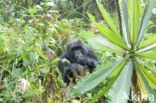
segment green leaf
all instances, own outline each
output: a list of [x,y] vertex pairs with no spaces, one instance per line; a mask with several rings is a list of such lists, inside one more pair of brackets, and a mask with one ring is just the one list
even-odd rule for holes
[[104,8],[102,4],[97,2],[98,7],[103,17],[109,26],[115,33],[115,34],[119,34],[118,30],[114,22],[109,14]]
[[129,16],[130,30],[130,37],[131,45],[133,48],[135,44],[137,39],[139,30],[139,26],[140,22],[139,23],[140,13],[140,9],[139,4],[140,0],[128,0],[128,12]]
[[[115,73],[115,76],[114,74],[110,74],[112,75],[108,77],[110,78],[114,78],[112,79],[111,79],[109,83],[108,83],[106,87],[103,87],[105,88],[98,93],[98,94],[93,97],[92,102],[93,103],[95,102],[109,90],[110,90],[110,89],[114,83],[117,83],[116,79],[117,80],[118,79],[119,81],[118,77],[120,76],[121,77],[120,73],[124,71],[122,71],[123,69],[124,68],[118,68],[118,70],[116,68],[115,71],[113,71],[113,73],[117,71],[116,70],[120,72]],[[127,67],[128,64],[123,65],[125,66],[124,69]],[[132,71],[132,70],[128,68],[128,69]],[[132,67],[132,66],[131,65],[131,67]],[[121,71],[119,71],[119,70],[120,70]]]
[[156,76],[156,69],[154,68],[153,68],[144,61],[139,59],[140,60],[138,60],[141,65],[145,67],[143,68],[145,68],[149,71],[154,75]]
[[[150,86],[148,82],[143,75],[139,69],[136,69],[137,73],[138,81],[139,81],[141,85],[140,89],[141,87],[141,96],[143,97],[144,95],[145,99],[146,99],[150,97],[151,95],[153,99],[154,100],[149,100],[150,103],[156,103],[156,98],[155,100],[156,96],[156,92],[154,91],[153,90]],[[148,97],[146,97],[147,94]]]
[[32,16],[35,12],[36,14],[37,8],[30,8],[29,7],[28,11]]
[[123,49],[118,46],[117,46],[106,39],[99,35],[97,36],[95,36],[89,39],[88,40],[88,41],[92,46],[93,47],[97,49],[97,50],[101,50],[108,51],[114,53],[114,50],[116,54],[117,53],[119,55],[123,55],[124,51]]
[[148,46],[144,48],[142,48],[136,51],[136,53],[139,53],[151,51],[155,49],[156,45],[156,43],[152,43],[154,44]]
[[140,65],[138,61],[137,63],[135,63],[137,67],[138,67],[142,74],[148,82],[151,88],[156,89],[156,79],[154,75],[148,71],[145,69],[147,68],[144,68],[141,64]]
[[84,39],[88,42],[88,45],[89,43],[92,47],[93,48],[97,50],[104,51],[102,50],[108,51],[114,53],[114,51],[118,54],[123,54],[124,50],[123,52],[123,49],[109,41],[103,37],[99,35],[94,35],[92,32],[88,31],[82,31],[81,30],[80,35],[82,35]]
[[128,21],[128,16],[127,3],[128,5],[127,0],[119,0],[120,10],[121,19],[122,23],[122,28],[119,29],[122,29],[123,35],[123,37],[129,48],[130,48],[130,37],[129,32],[129,28],[128,24],[129,26]]
[[151,59],[156,59],[156,51],[147,51],[149,52],[138,53],[137,56],[138,56]]
[[94,36],[96,36],[92,33],[94,32],[88,31],[83,30],[81,31],[80,31],[79,35],[82,36],[83,39],[87,40],[93,37]]
[[95,19],[93,15],[87,12],[87,14],[89,18],[92,22],[95,22]]
[[144,35],[145,29],[147,27],[149,19],[150,19],[152,13],[152,9],[153,9],[155,5],[156,7],[156,0],[148,0],[146,6],[144,10],[144,14],[143,14],[141,23],[139,31],[139,33],[136,45],[137,47],[140,43],[140,42],[142,39]]
[[105,79],[112,73],[114,69],[121,68],[124,66],[127,61],[128,60],[121,60],[121,61],[116,64],[117,65],[113,64],[112,64],[104,68],[100,67],[102,66],[97,67],[97,71],[86,77],[80,82],[70,91],[70,95],[73,96],[77,96],[85,93],[89,91],[95,87]]
[[141,74],[137,72],[139,71],[136,72],[137,78],[137,82],[140,89],[140,96],[142,96],[144,98],[148,96],[148,94],[145,87],[144,82],[142,80],[143,77],[140,77],[143,75],[139,75]]
[[110,30],[105,26],[101,23],[98,23],[95,25],[104,36],[106,38],[112,42],[113,43],[126,50],[130,50],[129,49],[125,43],[124,43],[123,39],[119,36],[115,34],[115,33]]
[[151,33],[149,34],[144,34],[148,36],[144,39],[146,40],[142,40],[139,45],[139,49],[142,48],[149,46],[155,43],[156,41],[156,34]]
[[45,56],[44,55],[40,49],[38,48],[36,48],[35,51],[42,59],[47,60],[47,57]]
[[131,84],[132,70],[133,70],[132,61],[130,60],[125,66],[120,74],[118,78],[115,82],[112,87],[108,92],[108,96],[110,97],[110,102],[113,103],[126,103],[129,98],[129,96]]
[[96,95],[92,98],[92,103],[94,103],[101,97],[109,90],[116,80],[118,76],[116,77],[115,77],[109,82],[107,86],[102,89],[104,90],[102,90]]
[[48,98],[48,103],[54,103],[54,100],[52,98]]

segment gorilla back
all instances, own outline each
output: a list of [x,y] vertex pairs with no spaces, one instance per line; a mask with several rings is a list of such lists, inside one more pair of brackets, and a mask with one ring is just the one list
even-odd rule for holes
[[98,65],[98,61],[96,56],[93,51],[89,48],[87,48],[86,44],[79,39],[77,39],[70,41],[66,46],[66,50],[62,56],[58,63],[58,67],[61,73],[62,73],[62,77],[64,82],[68,84],[67,85],[69,84],[71,79],[72,79],[73,83],[76,83],[76,76],[75,74],[81,75],[82,74],[81,71],[85,71],[86,73],[86,71],[91,73],[96,66]]

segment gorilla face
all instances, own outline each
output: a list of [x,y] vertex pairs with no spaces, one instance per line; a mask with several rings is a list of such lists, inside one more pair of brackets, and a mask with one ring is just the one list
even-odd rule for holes
[[85,61],[85,56],[82,48],[78,46],[76,47],[74,47],[71,49],[72,55],[76,63],[86,62]]
[[70,60],[70,62],[75,63],[79,63],[83,61],[85,60],[83,59],[85,59],[88,52],[86,45],[81,41],[79,39],[75,39],[77,40],[74,40],[68,43],[67,45],[66,54],[67,58],[70,58],[67,60]]

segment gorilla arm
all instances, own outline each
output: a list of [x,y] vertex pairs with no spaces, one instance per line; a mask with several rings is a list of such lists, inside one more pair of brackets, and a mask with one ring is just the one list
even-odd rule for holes
[[96,56],[92,50],[93,49],[89,49],[88,47],[88,51],[85,57],[86,58],[79,58],[78,62],[80,62],[78,63],[88,68],[90,73],[91,72],[93,71],[93,70],[99,63]]
[[71,80],[75,85],[76,83],[76,79],[77,79],[79,75],[84,76],[85,74],[85,70],[84,72],[85,68],[81,65],[76,63],[71,63],[70,65],[70,62],[68,60],[64,59],[63,59],[59,61],[58,65],[60,72],[61,70],[63,80],[66,84],[67,83],[68,86]]
[[[88,48],[88,51],[87,58],[88,56],[87,60],[87,64],[89,68],[94,69],[99,63],[97,58],[92,49]],[[92,70],[91,71],[92,73]]]

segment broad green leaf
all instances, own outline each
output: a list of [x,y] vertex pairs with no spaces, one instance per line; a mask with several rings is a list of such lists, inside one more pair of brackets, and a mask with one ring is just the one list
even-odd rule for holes
[[144,65],[144,69],[145,68],[149,71],[154,75],[156,76],[156,69],[151,67],[151,66],[146,63],[145,61],[139,59],[136,61],[140,61],[139,62],[143,67]]
[[151,13],[153,8],[154,8],[155,5],[156,7],[156,0],[147,0],[147,3],[145,9],[144,8],[144,13],[142,17],[141,24],[139,29],[139,33],[136,45],[137,47],[140,43],[140,42],[142,39],[144,35],[145,29],[147,27],[149,19],[150,19],[152,13]]
[[115,77],[109,82],[107,86],[102,89],[99,93],[92,98],[92,103],[94,103],[101,97],[110,89],[111,89],[112,86],[116,80],[118,76],[116,77]]
[[104,36],[106,38],[112,42],[113,43],[119,46],[124,49],[129,50],[129,49],[125,43],[124,43],[123,39],[119,36],[117,35],[106,27],[107,26],[103,26],[105,25],[101,23],[98,23],[95,25],[98,29]]
[[[108,78],[111,78],[116,77],[120,72],[121,74],[121,72],[123,68],[118,68],[114,70]],[[130,58],[126,58],[124,59],[128,59]]]
[[104,51],[102,50],[112,52],[116,51],[118,53],[122,53],[123,52],[122,48],[119,47],[115,45],[103,37],[99,35],[97,36],[95,36],[88,39],[87,41],[94,49],[102,51]]
[[140,22],[139,23],[140,13],[140,9],[139,4],[140,0],[128,0],[128,12],[129,16],[130,30],[130,40],[132,45],[131,45],[134,49],[134,46],[136,42],[138,35],[139,30],[139,26]]
[[84,36],[83,37],[88,43],[89,44],[93,47],[92,48],[96,49],[97,50],[104,51],[102,50],[107,51],[114,53],[114,50],[117,54],[121,54],[122,55],[124,51],[123,50],[123,49],[109,41],[103,37],[99,35],[95,35],[91,32],[87,31],[81,31],[80,34]]
[[156,34],[151,33],[149,34],[145,34],[147,35],[146,39],[141,41],[139,45],[139,49],[142,48],[149,46],[155,43],[156,41]]
[[113,103],[126,103],[128,101],[129,97],[130,90],[131,84],[132,70],[133,70],[132,61],[130,60],[125,66],[120,74],[118,78],[115,82],[112,87],[108,92],[108,96],[110,97],[110,102]]
[[100,66],[98,68],[97,66],[97,71],[86,77],[81,81],[70,91],[70,95],[73,96],[73,95],[76,96],[83,94],[89,91],[95,87],[109,76],[115,69],[122,68],[125,64],[127,61],[128,60],[121,60],[121,61],[116,64],[117,65],[113,64],[108,66],[104,68]]
[[[112,74],[108,77],[110,78],[114,78],[112,79],[111,79],[107,86],[102,89],[104,90],[101,90],[98,94],[93,97],[92,102],[93,103],[95,102],[109,90],[111,89],[113,84],[118,82],[116,82],[117,78],[119,80],[118,78],[120,74],[121,73],[123,68],[117,68],[121,70],[117,73],[116,74],[115,76],[111,76],[115,74]],[[128,64],[127,65],[125,64],[124,70],[125,68]],[[129,67],[131,68],[133,66]],[[129,69],[127,70],[131,70],[131,69]],[[115,68],[115,70],[116,70],[116,69]],[[114,72],[114,71],[113,70],[113,72]],[[120,77],[121,77],[121,76],[120,75]]]
[[155,49],[156,45],[156,43],[152,43],[154,44],[148,46],[144,48],[142,48],[136,51],[136,53],[139,53],[151,51]]
[[139,73],[137,71],[136,73],[137,77],[138,85],[140,89],[140,93],[142,94],[139,94],[143,97],[147,97],[148,95],[148,94],[145,87],[141,77]]
[[[156,103],[156,98],[155,100],[156,96],[156,92],[154,91],[153,90],[150,86],[148,82],[139,69],[136,69],[137,73],[137,76],[140,83],[141,81],[141,84],[142,88],[141,86],[142,92],[141,91],[142,94],[141,95],[143,100],[145,98],[146,99],[150,98],[150,103]],[[146,97],[147,94],[148,97]],[[144,97],[143,98],[143,96],[144,96]],[[152,97],[152,98],[151,99],[151,97]]]
[[152,51],[148,52],[138,53],[137,55],[141,57],[152,59],[156,59],[156,51]]
[[94,36],[95,36],[93,32],[89,31],[81,30],[83,31],[80,31],[79,35],[82,36],[83,39],[87,40],[93,37]]
[[156,89],[156,79],[154,75],[148,71],[145,69],[147,68],[145,68],[137,62],[136,65],[138,67],[142,74],[148,82],[151,87],[151,88]]
[[115,34],[119,34],[118,30],[114,22],[109,14],[104,8],[102,4],[97,2],[98,7],[103,17],[109,26],[114,32]]
[[127,0],[119,0],[120,10],[121,20],[122,24],[122,28],[119,29],[122,29],[123,35],[123,37],[129,48],[130,48],[130,39],[129,32],[129,28],[128,24],[129,26],[128,21],[128,15],[127,4],[128,4]]
[[124,53],[123,49],[115,45],[106,39],[99,35],[100,36],[95,36],[89,39],[88,38],[88,42],[93,46],[91,47],[95,48],[99,50],[103,50],[108,51],[114,53],[115,50],[115,53],[119,54],[123,54]]

